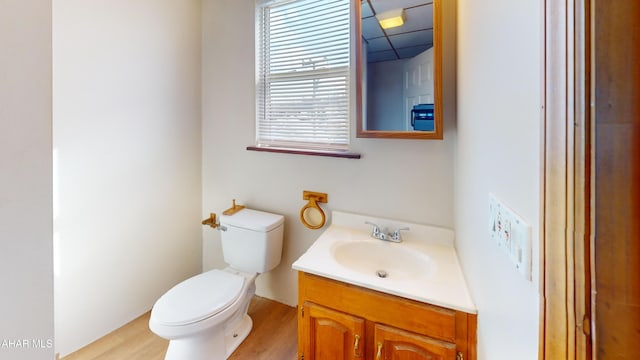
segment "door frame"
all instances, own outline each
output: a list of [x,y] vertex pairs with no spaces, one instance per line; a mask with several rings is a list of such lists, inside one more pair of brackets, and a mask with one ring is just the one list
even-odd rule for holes
[[544,0],[544,84],[543,139],[544,158],[543,239],[541,253],[541,268],[543,272],[541,286],[540,359],[591,359],[593,343],[591,293],[593,258],[591,251],[593,243],[592,184],[593,117],[589,100],[592,95],[592,56],[593,41],[591,33],[593,21],[591,15],[592,0]]

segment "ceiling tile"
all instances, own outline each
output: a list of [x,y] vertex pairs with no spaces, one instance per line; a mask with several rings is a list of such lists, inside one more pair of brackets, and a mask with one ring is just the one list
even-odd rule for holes
[[422,45],[428,45],[433,44],[433,30],[423,30],[419,31],[390,36],[389,35],[389,39],[394,48],[402,48],[415,46]]
[[375,38],[384,37],[384,34],[378,23],[377,19],[375,17],[371,17],[362,20],[362,33],[363,37],[367,40]]
[[414,57],[427,50],[433,46],[427,45],[423,45],[421,46],[414,46],[406,48],[401,48],[396,50],[401,59],[405,59]]
[[397,58],[395,52],[391,50],[387,51],[384,51],[368,53],[367,56],[367,62],[371,63],[372,62],[388,61],[393,60],[397,60]]
[[369,0],[375,11],[377,13],[400,8],[404,8],[405,9],[411,7],[422,5],[427,3],[432,4],[433,0]]
[[383,38],[378,38],[372,39],[367,41],[367,51],[368,53],[381,51],[388,50],[393,50],[387,38],[381,37]]
[[361,2],[361,17],[364,18],[375,16],[374,15],[373,11],[369,4],[369,2],[365,0]]

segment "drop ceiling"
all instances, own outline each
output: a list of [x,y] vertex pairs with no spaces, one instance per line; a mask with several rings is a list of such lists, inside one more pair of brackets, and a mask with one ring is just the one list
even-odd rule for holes
[[[363,39],[367,44],[367,62],[373,62],[388,61],[409,58],[413,57],[433,46],[433,1],[421,0],[361,0],[362,16],[362,33]],[[374,15],[387,11],[399,8],[405,9],[405,24],[399,27],[383,30]]]

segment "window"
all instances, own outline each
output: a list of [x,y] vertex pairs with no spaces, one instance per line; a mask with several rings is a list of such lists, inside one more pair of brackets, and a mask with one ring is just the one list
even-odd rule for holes
[[257,7],[256,50],[257,79],[256,100],[257,109],[256,130],[258,148],[280,148],[310,151],[348,152],[350,129],[350,0],[277,0],[261,2]]

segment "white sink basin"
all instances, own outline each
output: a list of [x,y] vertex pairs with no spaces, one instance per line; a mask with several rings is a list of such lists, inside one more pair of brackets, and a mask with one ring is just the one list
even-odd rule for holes
[[[420,224],[404,222],[336,211],[332,211],[331,224],[305,252],[292,264],[292,268],[299,271],[335,280],[381,292],[452,309],[473,313],[477,311],[469,295],[453,244],[454,236],[453,230]],[[371,238],[371,226],[365,222],[372,222],[391,228],[410,227],[411,231],[405,231],[402,243],[394,243]]]
[[352,241],[335,243],[331,252],[337,263],[346,268],[368,276],[392,280],[401,280],[421,278],[431,275],[433,271],[431,259],[426,255],[406,247],[401,243],[396,243],[386,242],[379,240],[371,241]]

